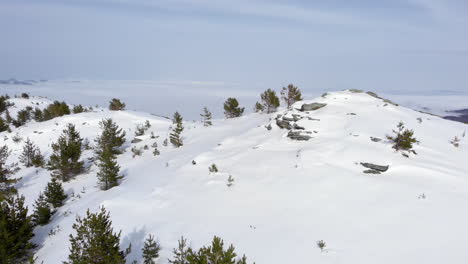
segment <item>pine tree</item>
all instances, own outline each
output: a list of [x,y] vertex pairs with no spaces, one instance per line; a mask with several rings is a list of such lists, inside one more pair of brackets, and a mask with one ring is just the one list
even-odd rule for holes
[[189,248],[187,246],[187,240],[182,237],[181,238],[178,242],[178,248],[173,249],[173,259],[169,259],[168,262],[172,264],[189,264],[189,262],[187,260],[188,252]]
[[38,225],[44,225],[48,223],[52,215],[52,211],[51,210],[44,194],[40,193],[39,196],[35,202],[34,208],[33,219],[35,224]]
[[279,107],[280,103],[275,91],[270,89],[267,90],[261,94],[261,99],[263,103],[264,108],[265,108],[267,113],[271,113],[275,111]]
[[96,150],[95,148],[96,155],[99,155],[106,150],[110,152],[115,155],[123,153],[119,148],[126,142],[125,138],[126,134],[113,120],[109,118],[110,119],[103,119],[99,124],[102,131],[100,136],[95,140],[96,144]]
[[264,107],[261,103],[257,102],[256,103],[254,107],[254,111],[257,112],[262,112],[264,111]]
[[40,151],[36,145],[28,138],[27,139],[23,147],[23,150],[19,158],[20,162],[23,163],[24,166],[29,167],[42,162],[39,160],[43,157],[40,153]]
[[98,179],[101,186],[101,190],[108,190],[111,188],[119,185],[119,180],[124,177],[119,175],[120,167],[115,160],[115,156],[108,150],[106,150],[100,154],[98,159],[98,163],[99,171],[97,174]]
[[244,108],[240,108],[237,99],[233,98],[228,98],[224,104],[224,113],[227,119],[228,118],[233,118],[242,116],[243,112],[244,112]]
[[79,173],[83,170],[83,162],[79,160],[81,156],[82,139],[78,131],[77,132],[73,124],[69,123],[56,143],[52,144],[53,153],[50,157],[48,165],[48,169],[53,171],[51,176],[57,177],[63,181],[67,181],[73,176]]
[[16,172],[16,168],[15,164],[8,165],[6,162],[9,156],[10,152],[7,146],[4,146],[0,147],[0,201],[1,201],[9,196],[13,194],[16,194],[17,190],[16,190],[13,185],[20,179],[12,179],[11,176]]
[[122,100],[115,98],[113,98],[109,103],[109,110],[115,111],[124,110],[125,110],[126,104],[120,101]]
[[203,109],[203,113],[199,115],[202,117],[203,124],[206,128],[207,127],[212,125],[212,120],[211,122],[212,117],[212,113],[209,111],[207,107],[204,107]]
[[222,239],[215,236],[213,239],[211,246],[201,248],[196,252],[189,248],[187,258],[189,264],[207,264],[205,263],[214,264],[246,264],[246,257],[244,256],[239,260],[236,261],[237,254],[235,253],[235,249],[233,245],[230,245],[225,251],[224,247],[224,243]]
[[180,135],[184,129],[182,122],[183,122],[182,116],[177,112],[175,112],[173,119],[173,124],[175,124],[175,126],[170,134],[170,142],[176,147],[181,147],[183,144],[183,142]]
[[47,202],[53,205],[54,209],[62,206],[63,205],[63,201],[68,197],[65,193],[61,183],[55,178],[52,178],[50,182],[47,185],[44,192],[45,197]]
[[0,202],[0,264],[6,264],[21,263],[27,259],[30,251],[35,246],[29,241],[33,236],[33,228],[32,217],[28,215],[28,209],[24,205],[24,196],[12,196],[3,201]]
[[13,118],[12,118],[8,109],[6,109],[5,112],[5,120],[8,124],[12,124],[13,122]]
[[9,126],[4,119],[0,116],[0,133],[8,130],[9,128]]
[[126,256],[130,253],[130,247],[123,251],[120,250],[120,240],[121,232],[114,233],[109,213],[108,214],[103,206],[98,213],[92,213],[88,210],[85,218],[77,217],[76,222],[73,226],[76,232],[76,235],[70,235],[70,239],[71,247],[67,262],[63,262],[67,264],[125,264],[126,260]]
[[414,139],[414,134],[413,130],[406,129],[404,124],[403,122],[399,122],[397,126],[397,130],[393,130],[394,135],[396,136],[391,136],[387,135],[387,139],[393,142],[393,147],[396,151],[400,151],[401,150],[411,152],[415,154],[417,153],[412,149],[414,143],[418,143],[418,139],[417,141],[415,137]]
[[21,109],[23,110],[18,111],[17,115],[17,119],[12,122],[15,127],[19,127],[25,124],[31,119],[31,116],[29,111],[25,109]]
[[150,234],[146,240],[144,244],[144,246],[142,250],[143,259],[143,263],[146,264],[156,264],[156,263],[155,259],[159,257],[159,252],[161,248],[158,242],[154,240],[154,236]]
[[84,112],[84,109],[82,105],[80,104],[73,107],[73,113],[76,114]]
[[295,102],[303,100],[301,91],[300,90],[298,87],[293,85],[294,84],[290,84],[286,87],[283,87],[281,93],[282,98],[286,103],[288,110]]
[[35,108],[35,110],[33,112],[33,119],[38,122],[42,122],[44,120],[43,117],[43,111],[39,108]]

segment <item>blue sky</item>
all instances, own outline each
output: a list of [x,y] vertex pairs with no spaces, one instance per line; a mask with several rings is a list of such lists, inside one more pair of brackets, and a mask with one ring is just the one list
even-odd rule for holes
[[65,78],[176,81],[184,82],[193,81],[221,83],[220,87],[232,86],[247,89],[278,88],[292,82],[309,91],[336,90],[350,88],[390,92],[428,93],[435,92],[466,92],[468,81],[468,1],[456,0],[394,0],[390,1],[352,0],[342,1],[266,0],[83,0],[0,0],[0,31],[2,42],[0,46],[0,78],[41,79],[61,79]]

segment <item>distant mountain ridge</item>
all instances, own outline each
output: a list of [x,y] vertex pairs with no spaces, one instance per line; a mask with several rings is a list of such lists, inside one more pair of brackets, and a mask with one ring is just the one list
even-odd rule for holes
[[45,82],[47,82],[47,80],[18,80],[14,78],[9,78],[11,79],[1,80],[0,79],[0,84],[15,85],[32,85],[36,83]]
[[449,111],[449,113],[453,113],[457,115],[455,115],[446,116],[443,118],[450,120],[466,123],[468,123],[468,109],[460,109],[462,110]]

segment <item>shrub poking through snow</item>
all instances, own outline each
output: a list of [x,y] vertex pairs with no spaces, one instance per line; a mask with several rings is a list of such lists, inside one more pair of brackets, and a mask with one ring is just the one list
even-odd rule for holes
[[72,111],[73,111],[74,114],[83,113],[85,111],[84,107],[80,104],[75,106],[74,106]]
[[275,91],[270,89],[267,90],[261,94],[261,100],[266,111],[266,113],[271,113],[276,111],[280,104],[279,98],[277,96]]
[[160,155],[160,151],[158,150],[158,146],[157,142],[154,142],[152,145],[153,149],[154,147],[153,154],[155,156],[156,156]]
[[38,147],[28,138],[27,139],[23,147],[23,150],[19,158],[20,162],[26,167],[36,166],[37,167],[42,167],[44,164],[44,160]]
[[264,107],[260,102],[256,102],[256,104],[254,106],[254,112],[255,112],[259,113],[264,111]]
[[133,158],[137,156],[141,156],[143,152],[144,151],[140,148],[137,148],[135,145],[131,150],[133,154]]
[[323,252],[324,248],[325,250],[326,244],[323,240],[322,240],[320,240],[316,242],[318,248]]
[[247,259],[244,254],[243,258],[237,259],[237,255],[235,252],[235,247],[231,244],[226,250],[224,247],[224,241],[220,238],[215,236],[212,241],[211,245],[207,247],[205,246],[196,251],[190,248],[187,251],[187,255],[186,259],[188,264],[210,263],[217,264],[247,264]]
[[16,143],[20,143],[22,141],[22,137],[17,133],[12,137],[13,142]]
[[14,263],[23,263],[31,253],[30,251],[34,246],[29,240],[34,236],[33,231],[34,227],[32,221],[32,216],[28,216],[28,208],[24,204],[24,196],[12,196],[1,202],[0,203],[0,257],[1,255],[0,262],[5,264]]
[[224,113],[226,118],[233,118],[242,116],[243,112],[244,112],[244,108],[239,107],[239,102],[234,98],[229,98],[225,101],[224,106]]
[[154,236],[150,234],[145,241],[144,246],[142,249],[143,263],[146,264],[156,264],[156,260],[159,256],[159,252],[161,248],[159,244],[154,238]]
[[176,147],[181,147],[183,144],[183,142],[181,138],[181,134],[184,129],[182,122],[183,120],[181,115],[177,112],[175,112],[173,119],[173,123],[175,126],[170,134],[170,142]]
[[44,194],[40,193],[38,197],[35,202],[34,207],[33,219],[35,224],[38,225],[45,225],[49,222],[52,215],[52,211],[51,210]]
[[51,204],[54,208],[58,208],[62,206],[64,201],[67,197],[65,193],[61,183],[55,178],[52,178],[50,182],[47,185],[44,192],[45,197],[47,202]]
[[403,122],[399,122],[397,126],[397,130],[393,130],[394,136],[391,136],[387,135],[387,139],[393,142],[393,148],[397,151],[407,151],[416,154],[416,152],[412,149],[414,143],[418,143],[418,139],[417,141],[415,137],[414,139],[414,134],[413,130],[406,129],[404,124]]
[[460,139],[456,136],[455,135],[454,140],[453,138],[450,142],[453,146],[458,148],[460,143]]
[[[45,121],[61,116],[68,115],[71,113],[68,105],[64,102],[55,101],[42,111],[42,120],[39,121]],[[38,121],[40,120],[35,120]]]
[[288,109],[292,108],[291,107],[295,102],[303,100],[302,95],[300,89],[292,84],[289,84],[287,87],[283,87],[281,91],[281,96],[282,98],[285,102]]
[[64,129],[62,134],[59,138],[57,142],[52,144],[53,153],[50,157],[48,164],[48,169],[52,171],[52,176],[60,179],[65,182],[69,180],[73,176],[79,173],[83,170],[84,161],[80,161],[82,150],[82,139],[78,131],[77,132],[73,124],[69,123],[66,129]]
[[88,210],[84,218],[77,217],[76,221],[73,225],[73,229],[75,229],[76,233],[75,235],[70,235],[70,253],[68,256],[68,261],[63,263],[72,264],[92,263],[101,264],[109,263],[116,264],[125,264],[127,255],[131,252],[131,245],[124,252],[120,248],[120,240],[121,232],[116,233],[113,229],[109,214],[104,207],[100,207],[100,212],[92,213]]
[[233,179],[232,175],[229,175],[228,179],[227,180],[227,186],[230,187],[234,184],[234,177]]
[[0,132],[3,132],[8,130],[9,128],[9,126],[4,119],[0,116]]
[[121,101],[120,99],[114,98],[109,102],[109,110],[115,111],[124,110],[125,110],[126,104]]
[[202,117],[202,121],[204,126],[207,127],[212,125],[212,120],[211,122],[212,117],[212,113],[209,111],[207,107],[204,107],[203,109],[203,113],[199,115]]
[[138,126],[137,124],[135,131],[135,135],[136,137],[141,136],[143,136],[144,135],[146,130],[147,130],[144,125],[139,124]]
[[214,173],[218,172],[218,168],[217,168],[216,164],[213,164],[208,168],[210,173]]

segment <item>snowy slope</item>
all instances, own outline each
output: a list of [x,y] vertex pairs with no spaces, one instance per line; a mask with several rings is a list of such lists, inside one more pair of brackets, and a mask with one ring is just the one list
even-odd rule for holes
[[[98,122],[103,118],[113,118],[127,133],[126,152],[117,158],[125,177],[120,186],[102,192],[97,186],[96,167],[63,185],[70,197],[54,216],[50,224],[36,229],[35,243],[39,245],[38,258],[46,263],[61,263],[68,255],[68,238],[77,214],[82,216],[88,208],[94,212],[102,204],[110,211],[114,227],[122,230],[123,246],[133,243],[133,251],[127,260],[140,259],[140,249],[147,233],[155,233],[163,248],[159,263],[166,263],[182,234],[195,247],[206,245],[215,234],[235,245],[239,254],[245,253],[249,260],[261,264],[308,263],[465,263],[468,258],[468,210],[468,186],[467,139],[463,138],[458,149],[448,142],[455,136],[463,136],[465,125],[389,104],[366,94],[344,91],[329,94],[311,101],[328,104],[324,108],[306,113],[295,110],[289,112],[283,109],[273,114],[252,114],[231,120],[215,120],[213,127],[203,127],[200,122],[185,122],[184,146],[178,149],[162,146],[162,142],[168,135],[171,121],[147,114],[129,111],[113,112],[104,110],[61,117],[42,123],[30,122],[25,126],[0,135],[0,144],[6,144],[14,151],[10,161],[16,161],[23,145],[12,142],[11,137],[17,132],[24,138],[28,137],[37,144],[46,156],[50,155],[50,144],[56,140],[68,121],[77,125],[82,137],[92,141],[99,133]],[[393,150],[388,142],[372,142],[369,137],[385,138],[400,120],[413,130],[420,144],[415,146],[418,155],[406,158]],[[49,171],[23,168],[16,176],[23,178],[18,184],[19,192],[25,195],[30,208],[39,193],[50,179]],[[278,115],[300,114],[303,118],[296,123],[312,133],[310,141],[293,141],[286,136],[289,131],[276,127],[274,118]],[[133,159],[130,149],[135,127],[149,119],[152,126],[137,146],[151,145],[156,140],[162,155],[154,157],[151,148]],[[362,174],[364,169],[358,162],[369,162],[390,166],[388,171],[379,175]],[[323,253],[315,246],[318,239],[327,242],[327,248]],[[214,162],[220,171],[211,175],[207,169]],[[225,186],[229,175],[236,179],[232,187]],[[93,156],[91,151],[85,151],[83,159]],[[55,235],[47,236],[51,229],[59,230]],[[158,139],[149,138],[152,130]],[[300,108],[303,102],[298,102],[293,108]],[[264,127],[269,124],[273,125],[270,131]],[[418,198],[424,193],[425,199]]]

